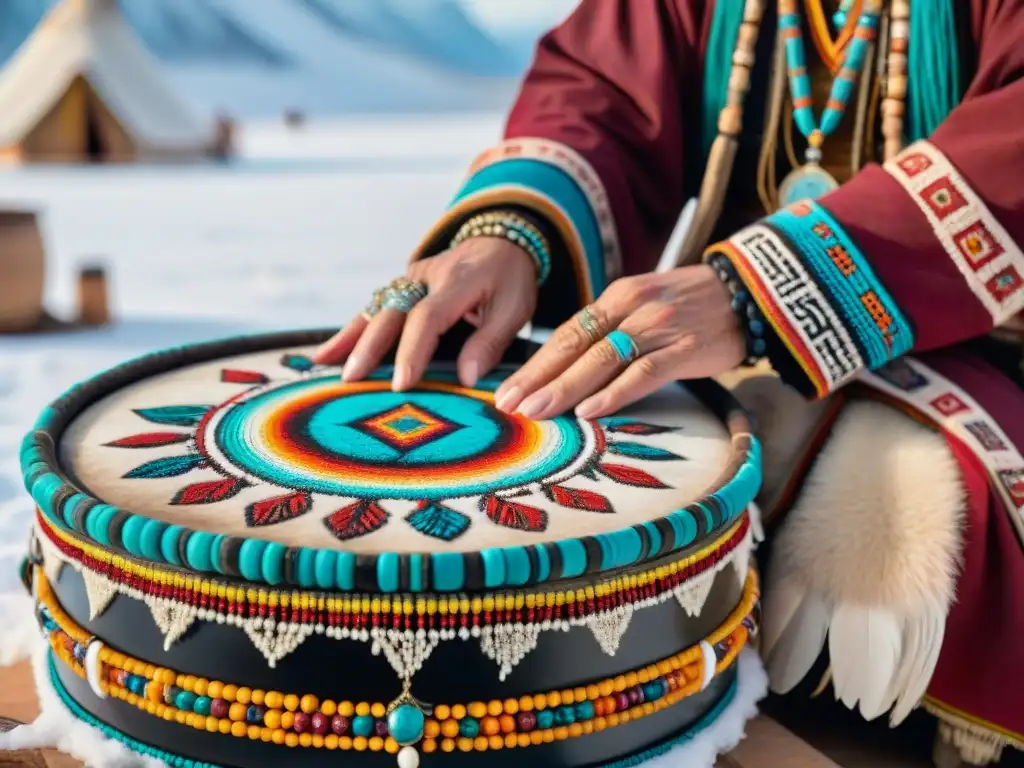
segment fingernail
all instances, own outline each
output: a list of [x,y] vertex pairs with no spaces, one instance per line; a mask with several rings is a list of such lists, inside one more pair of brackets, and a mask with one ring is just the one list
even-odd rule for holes
[[522,391],[517,387],[514,386],[504,393],[500,389],[496,392],[495,407],[499,410],[504,411],[508,411],[510,406],[518,399]]
[[535,419],[549,407],[552,401],[552,394],[544,389],[528,397],[518,408],[518,412],[527,418]]
[[354,356],[349,356],[343,367],[341,376],[343,381],[351,381],[354,377],[354,373],[358,366],[358,358]]
[[579,404],[575,410],[575,414],[577,418],[586,420],[592,418],[601,411],[601,403],[599,399],[594,398],[586,400]]
[[462,384],[466,387],[474,387],[479,379],[479,364],[475,361],[469,361],[464,365],[461,378]]
[[409,387],[411,376],[411,368],[407,365],[403,364],[396,366],[392,382],[392,390],[398,392],[403,391]]

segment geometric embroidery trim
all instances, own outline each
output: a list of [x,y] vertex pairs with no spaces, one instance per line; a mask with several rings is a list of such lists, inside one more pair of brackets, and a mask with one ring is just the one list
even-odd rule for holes
[[601,236],[607,281],[610,282],[623,274],[622,257],[618,234],[610,199],[602,181],[590,163],[575,150],[559,142],[541,138],[526,137],[506,140],[480,154],[471,165],[469,175],[497,162],[514,159],[529,159],[545,162],[558,168],[572,178],[585,195],[596,218]]
[[862,382],[909,405],[965,444],[986,468],[992,487],[1002,498],[1023,547],[1024,545],[1024,458],[993,417],[964,390],[915,358],[903,357],[877,372],[864,371],[859,375]]
[[803,263],[817,278],[819,284],[829,295],[835,308],[841,311],[844,319],[860,341],[870,369],[874,369],[907,352],[913,347],[913,332],[908,322],[855,243],[827,211],[815,202],[807,200],[796,203],[778,211],[764,220],[767,225],[777,230],[804,258]]
[[819,380],[824,382],[826,392],[835,390],[854,377],[865,365],[847,327],[799,259],[772,229],[756,223],[734,235],[728,242],[743,260],[763,290],[757,290],[782,314],[783,318],[813,359],[810,363],[818,370]]
[[883,167],[906,191],[927,219],[936,237],[965,279],[970,289],[993,318],[995,326],[1000,325],[1024,308],[1024,254],[1012,238],[949,160],[930,142],[920,140],[886,163]]

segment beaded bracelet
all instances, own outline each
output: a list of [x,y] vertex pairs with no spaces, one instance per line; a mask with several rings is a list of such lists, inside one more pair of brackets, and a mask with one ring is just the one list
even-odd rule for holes
[[719,278],[728,289],[732,297],[731,307],[738,319],[745,339],[746,355],[743,365],[754,366],[765,356],[767,349],[765,334],[766,329],[764,317],[749,291],[739,277],[733,265],[724,255],[715,253],[706,261],[715,271]]
[[547,240],[538,228],[522,216],[512,212],[496,211],[474,215],[464,223],[450,243],[449,247],[453,248],[466,240],[477,237],[497,237],[506,239],[523,249],[533,261],[537,269],[539,285],[543,285],[551,273],[551,263],[550,248]]

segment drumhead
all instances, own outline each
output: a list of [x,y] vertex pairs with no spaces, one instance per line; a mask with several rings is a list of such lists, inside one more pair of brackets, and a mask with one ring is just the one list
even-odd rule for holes
[[[493,390],[515,367],[505,364],[471,390],[458,385],[452,364],[436,364],[414,391],[391,392],[389,367],[363,382],[344,384],[338,368],[312,365],[312,346],[256,344],[250,339],[211,359],[209,346],[174,350],[174,360],[136,362],[117,372],[118,387],[108,375],[73,392],[55,407],[65,421],[55,439],[58,471],[76,495],[113,509],[104,526],[130,552],[142,527],[117,516],[158,522],[148,547],[166,560],[192,565],[192,553],[179,542],[168,547],[167,530],[203,533],[203,546],[238,551],[246,542],[263,557],[268,547],[315,552],[336,551],[354,557],[440,558],[514,548],[561,550],[550,554],[570,556],[559,542],[583,541],[584,566],[574,575],[631,563],[696,542],[740,513],[757,490],[760,463],[744,425],[731,429],[689,390],[674,384],[611,418],[585,422],[569,415],[542,422],[502,413],[493,404]],[[93,535],[100,513],[91,507],[82,512],[65,509],[58,517]],[[637,528],[640,552],[611,534]],[[546,568],[527,551],[532,580]],[[225,568],[216,551],[208,559],[213,570]]]

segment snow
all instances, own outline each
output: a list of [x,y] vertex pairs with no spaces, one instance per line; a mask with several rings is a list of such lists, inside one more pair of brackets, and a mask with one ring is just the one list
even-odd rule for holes
[[229,166],[88,168],[34,167],[0,172],[0,200],[39,209],[47,255],[47,307],[57,315],[73,316],[77,266],[98,261],[107,265],[115,324],[110,329],[49,335],[0,338],[0,508],[13,501],[11,512],[0,515],[0,546],[22,547],[32,505],[22,487],[17,445],[44,406],[72,384],[121,361],[153,349],[260,329],[338,326],[357,311],[374,288],[403,272],[408,255],[456,190],[472,157],[499,135],[502,117],[496,113],[463,118],[437,116],[414,121],[396,120],[315,122],[297,133],[270,124],[246,126],[240,137],[242,157]]

